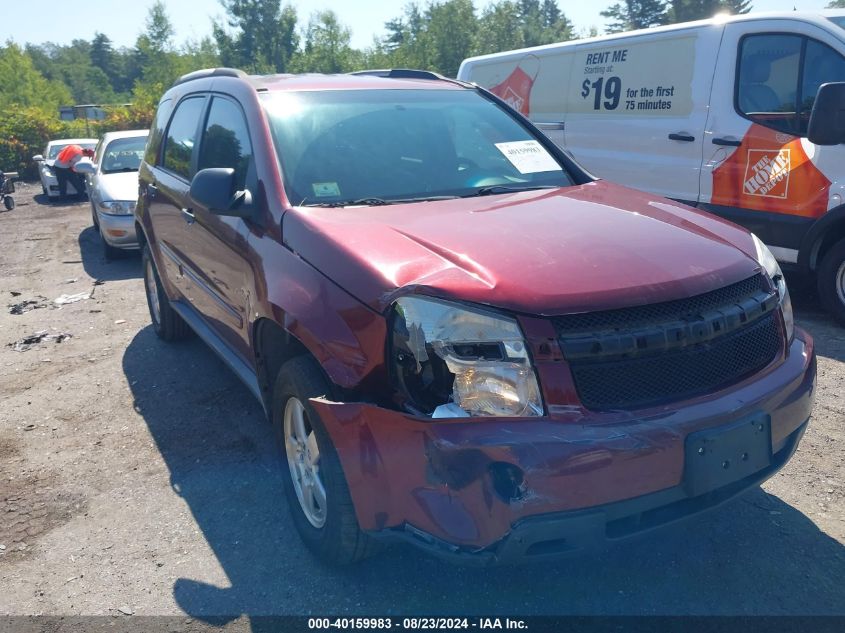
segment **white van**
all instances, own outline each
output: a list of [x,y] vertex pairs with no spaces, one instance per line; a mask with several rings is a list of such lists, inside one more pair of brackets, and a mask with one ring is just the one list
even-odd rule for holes
[[726,17],[469,58],[462,63],[457,78],[485,87],[522,113],[595,175],[705,209],[746,227],[768,244],[781,262],[817,276],[820,295],[828,310],[845,323],[845,145],[845,85],[821,86],[829,82],[845,82],[845,11],[765,13]]

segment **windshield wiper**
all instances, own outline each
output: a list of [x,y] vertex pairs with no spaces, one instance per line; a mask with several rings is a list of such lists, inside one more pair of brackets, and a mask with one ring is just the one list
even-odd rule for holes
[[326,208],[334,208],[352,206],[378,206],[430,201],[457,199],[460,196],[448,195],[440,196],[429,196],[398,199],[386,199],[375,197],[370,197],[351,200],[338,201],[319,203],[307,203],[303,201],[302,206],[312,206]]
[[556,189],[560,186],[551,185],[516,187],[507,185],[491,185],[479,188],[473,193],[466,196],[467,197],[482,196],[517,192],[526,191],[548,189]]

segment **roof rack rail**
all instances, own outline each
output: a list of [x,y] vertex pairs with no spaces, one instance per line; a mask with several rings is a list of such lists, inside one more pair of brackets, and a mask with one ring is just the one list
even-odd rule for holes
[[173,85],[176,86],[193,80],[210,77],[228,77],[245,78],[248,76],[243,70],[221,67],[219,68],[213,68],[198,70],[181,76]]
[[367,75],[387,78],[406,79],[439,80],[449,79],[441,75],[432,71],[399,68],[397,69],[382,69],[355,71],[348,74],[353,75]]

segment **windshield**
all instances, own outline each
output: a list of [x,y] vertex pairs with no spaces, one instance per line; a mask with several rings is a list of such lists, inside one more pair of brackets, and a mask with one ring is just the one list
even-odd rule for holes
[[144,154],[147,136],[116,139],[109,143],[99,160],[101,165],[101,173],[108,174],[122,172],[137,172]]
[[286,193],[293,205],[316,205],[367,204],[402,200],[474,195],[545,186],[569,186],[572,182],[563,168],[531,133],[501,108],[472,90],[362,90],[276,93],[264,94],[264,101],[285,178]]
[[[74,143],[66,143],[64,144],[58,144],[50,145],[48,150],[47,159],[55,159],[62,150],[67,147]],[[84,149],[94,149],[96,145],[95,143],[75,143]]]
[[845,28],[845,16],[835,16],[831,17],[828,17],[829,20],[834,23],[838,26],[842,28]]

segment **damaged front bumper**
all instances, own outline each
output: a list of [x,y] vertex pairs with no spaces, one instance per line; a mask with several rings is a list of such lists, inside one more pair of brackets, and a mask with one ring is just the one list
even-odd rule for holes
[[362,529],[378,538],[410,542],[440,556],[484,564],[567,555],[640,533],[708,509],[766,480],[787,462],[796,449],[809,419],[815,382],[815,356],[811,339],[799,331],[784,361],[730,390],[684,403],[680,409],[653,409],[635,416],[627,412],[592,413],[583,409],[566,413],[556,409],[549,417],[516,419],[486,418],[435,420],[419,418],[367,404],[312,401],[336,447]]

